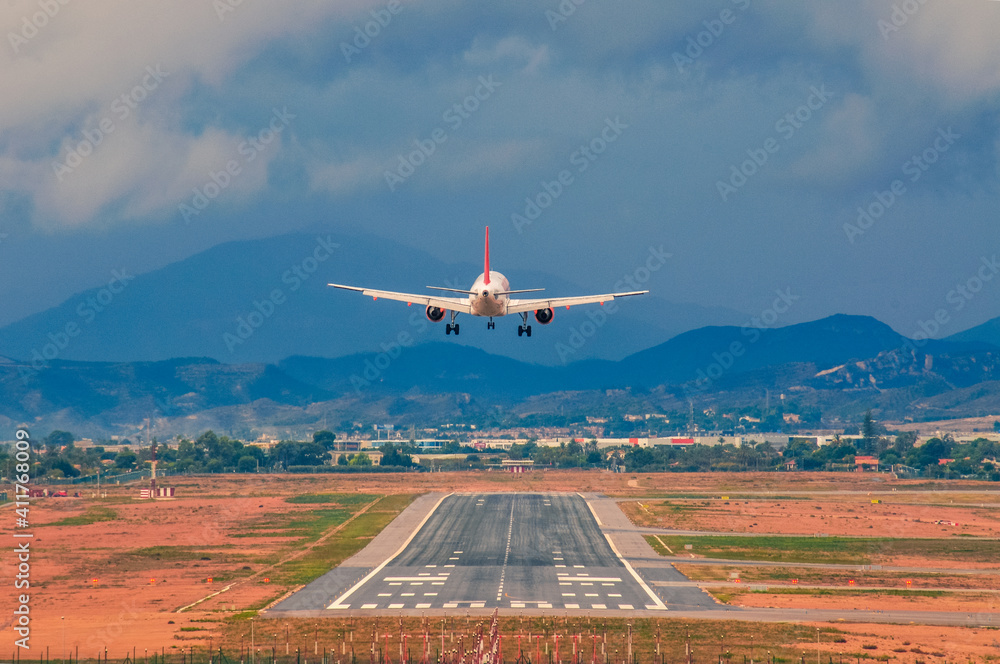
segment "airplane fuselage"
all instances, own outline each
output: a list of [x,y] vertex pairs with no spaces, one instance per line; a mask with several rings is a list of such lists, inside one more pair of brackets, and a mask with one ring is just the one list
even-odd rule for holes
[[506,315],[509,296],[506,292],[510,290],[508,278],[496,271],[490,271],[488,280],[485,272],[478,277],[470,289],[471,293],[469,297],[472,315],[483,317],[500,317]]

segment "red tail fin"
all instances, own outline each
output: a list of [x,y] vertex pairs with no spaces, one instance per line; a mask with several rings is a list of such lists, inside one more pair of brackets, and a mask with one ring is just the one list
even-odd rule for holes
[[485,244],[485,251],[484,274],[484,284],[489,285],[490,283],[490,262],[489,239],[489,226],[486,227]]

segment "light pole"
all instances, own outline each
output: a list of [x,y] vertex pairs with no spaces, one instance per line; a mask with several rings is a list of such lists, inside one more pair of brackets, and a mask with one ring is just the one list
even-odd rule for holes
[[62,639],[63,643],[62,648],[62,664],[65,664],[66,653],[65,644],[65,625],[64,616],[61,616],[62,634]]

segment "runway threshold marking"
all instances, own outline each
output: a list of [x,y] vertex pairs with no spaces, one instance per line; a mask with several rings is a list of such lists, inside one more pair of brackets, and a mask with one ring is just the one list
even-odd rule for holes
[[[620,554],[610,536],[602,531],[612,550],[636,581],[647,593],[654,602],[653,608],[660,610],[667,610],[666,606],[663,602],[652,590],[637,573],[627,560]],[[578,492],[578,494],[584,501],[599,526],[601,523],[591,503],[587,501],[583,494]],[[628,605],[620,605],[621,608]]]
[[439,500],[418,525],[395,553],[384,561],[352,587],[344,594],[328,606],[327,609],[333,609],[340,608],[345,600],[358,589],[376,575],[392,560],[400,555],[415,537],[445,499],[454,493],[448,493]]

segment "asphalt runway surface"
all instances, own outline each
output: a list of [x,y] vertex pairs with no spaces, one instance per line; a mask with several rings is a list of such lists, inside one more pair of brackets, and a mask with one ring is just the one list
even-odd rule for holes
[[529,614],[571,614],[648,616],[757,621],[835,621],[985,626],[1000,624],[1000,614],[921,611],[853,611],[782,609],[745,609],[720,604],[671,565],[678,560],[659,557],[644,539],[644,529],[632,525],[613,499],[596,494],[500,493],[422,495],[358,554],[262,613],[262,617],[315,617],[336,615],[409,615],[462,613],[483,614],[497,608]]
[[516,608],[606,610],[664,609],[663,602],[616,555],[596,523],[585,501],[577,495],[534,494],[449,495],[400,554],[329,605],[328,609],[429,609]]

